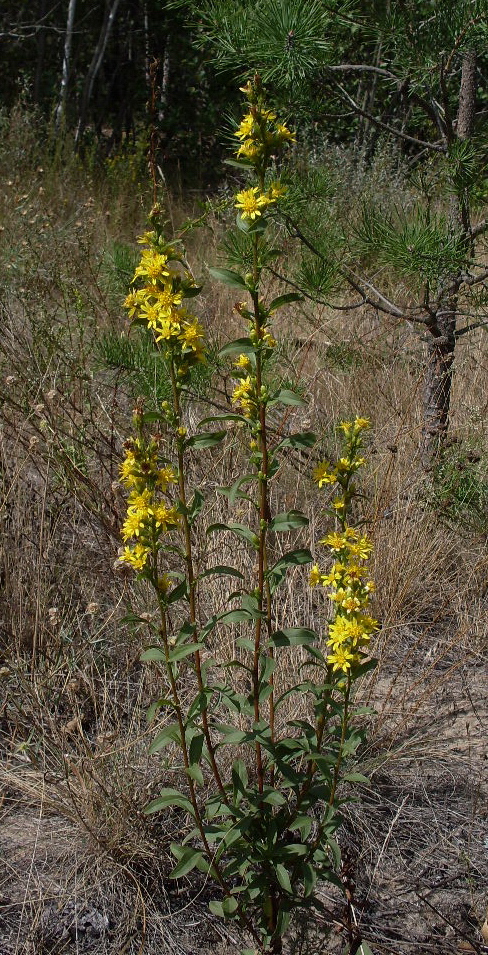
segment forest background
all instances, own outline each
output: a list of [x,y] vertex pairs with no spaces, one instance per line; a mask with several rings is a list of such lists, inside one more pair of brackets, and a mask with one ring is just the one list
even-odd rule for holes
[[[287,493],[293,505],[308,506],[320,526],[320,506],[306,477],[324,450],[334,455],[336,422],[356,412],[372,418],[371,465],[363,487],[376,546],[377,611],[385,635],[377,674],[363,692],[377,710],[362,768],[373,781],[348,823],[359,889],[358,912],[375,951],[480,951],[488,832],[482,782],[486,709],[481,686],[487,648],[486,310],[488,301],[486,248],[487,6],[483,0],[354,3],[293,0],[187,3],[126,0],[17,3],[4,0],[0,14],[1,330],[2,503],[1,684],[2,807],[9,861],[2,872],[4,951],[13,953],[28,944],[71,949],[73,924],[84,918],[83,945],[114,952],[123,942],[171,951],[175,936],[185,952],[193,949],[176,900],[154,887],[169,869],[166,832],[140,815],[158,781],[143,717],[158,682],[138,661],[143,635],[126,614],[145,609],[134,584],[113,567],[125,505],[116,479],[133,402],[142,392],[149,407],[166,396],[164,377],[144,336],[128,336],[120,308],[137,260],[137,239],[153,199],[148,164],[152,141],[160,190],[172,229],[185,231],[193,270],[205,277],[204,321],[216,357],[193,381],[195,401],[205,403],[213,389],[224,407],[232,390],[230,371],[216,354],[235,329],[232,296],[209,277],[207,267],[223,263],[222,234],[230,220],[231,193],[242,186],[242,170],[226,164],[243,99],[238,87],[258,70],[274,107],[297,132],[297,144],[280,166],[290,188],[276,232],[288,254],[286,270],[269,269],[269,288],[299,291],[304,300],[281,319],[277,373],[310,394],[309,424],[320,436],[320,446],[291,462]],[[300,577],[288,612],[318,612]],[[53,889],[53,868],[72,853],[77,865],[62,867],[61,887]],[[102,912],[95,902],[96,886],[108,879],[108,900]],[[228,461],[218,460],[210,482],[225,484]],[[331,899],[329,924],[341,927],[340,903]],[[32,847],[40,841],[55,857],[40,862]],[[182,886],[183,904],[203,887]],[[205,922],[209,949],[220,930]],[[20,885],[27,859],[30,867],[29,892]],[[90,832],[89,852],[74,831]],[[81,885],[82,908],[74,904],[74,884]],[[164,914],[175,913],[169,937]]]

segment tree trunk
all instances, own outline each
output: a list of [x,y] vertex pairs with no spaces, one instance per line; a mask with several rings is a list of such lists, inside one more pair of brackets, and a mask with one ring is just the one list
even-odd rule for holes
[[[439,292],[435,316],[426,324],[431,336],[428,345],[428,359],[423,392],[423,428],[421,452],[423,466],[427,469],[431,468],[439,454],[447,436],[449,424],[449,414],[456,339],[458,297],[451,289],[456,287],[456,276],[448,276]],[[475,110],[476,90],[476,53],[472,49],[464,53],[455,136],[460,140],[467,140],[472,136]],[[469,196],[457,193],[453,197],[450,215],[452,231],[463,239],[468,253],[470,241],[470,221]]]
[[106,48],[115,19],[120,0],[114,0],[111,6],[107,5],[104,19],[97,44],[86,77],[83,92],[78,124],[75,137],[75,143],[78,145],[86,126],[86,121],[88,108],[92,95],[95,81],[102,64]]
[[65,118],[68,86],[70,73],[71,55],[74,22],[76,7],[76,0],[69,0],[68,12],[64,48],[61,83],[58,104],[55,113],[55,126],[58,131]]

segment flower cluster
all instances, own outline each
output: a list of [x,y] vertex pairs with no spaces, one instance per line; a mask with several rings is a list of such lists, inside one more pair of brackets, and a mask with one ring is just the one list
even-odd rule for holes
[[249,111],[243,118],[235,134],[241,144],[236,155],[250,160],[254,165],[263,160],[267,161],[270,155],[277,150],[286,142],[294,142],[295,138],[291,131],[283,124],[278,122],[276,114],[264,106],[262,92],[259,82],[249,82],[242,90],[246,95],[249,102]]
[[242,219],[247,219],[254,220],[262,214],[262,209],[275,203],[277,199],[285,193],[286,188],[278,183],[272,183],[265,192],[261,192],[258,186],[237,193],[235,205],[239,212]]
[[246,160],[256,171],[260,184],[237,193],[235,204],[242,219],[254,220],[262,214],[263,209],[273,204],[286,192],[286,188],[278,182],[273,182],[265,189],[264,184],[264,177],[271,156],[286,143],[295,141],[293,134],[284,124],[278,123],[276,114],[265,106],[263,91],[259,80],[256,76],[254,81],[249,83],[242,89],[248,100],[248,111],[243,118],[235,134],[240,143],[236,153],[237,157]]
[[327,661],[334,671],[346,673],[355,665],[359,663],[372,635],[378,628],[377,621],[369,615],[369,600],[374,588],[373,582],[368,579],[367,569],[362,562],[368,560],[372,552],[372,544],[368,537],[347,524],[347,518],[355,491],[351,478],[365,462],[359,453],[362,446],[362,432],[369,427],[369,420],[356,417],[354,421],[344,422],[340,425],[345,437],[345,455],[333,466],[326,462],[320,463],[314,470],[314,478],[320,486],[338,484],[340,489],[338,497],[334,499],[331,506],[339,521],[340,530],[329,534],[321,541],[331,552],[334,562],[329,572],[324,574],[316,564],[310,572],[310,585],[330,588],[329,594],[334,607],[334,616],[328,627],[327,646],[329,650]]
[[139,240],[148,247],[143,249],[140,262],[135,271],[132,282],[134,287],[124,300],[124,305],[133,321],[147,326],[153,333],[156,343],[165,349],[166,354],[175,358],[182,378],[191,366],[203,359],[203,329],[197,318],[186,310],[183,299],[195,294],[196,286],[193,278],[186,268],[182,253],[173,245],[165,244],[158,230],[146,232]]
[[126,456],[120,468],[121,482],[129,492],[127,511],[127,515],[122,528],[122,539],[126,545],[119,558],[141,572],[148,566],[150,556],[158,546],[161,538],[179,523],[179,516],[176,508],[162,498],[167,494],[169,486],[176,482],[176,476],[172,467],[161,463],[158,444],[154,439],[145,442],[142,438],[130,439],[126,444]]

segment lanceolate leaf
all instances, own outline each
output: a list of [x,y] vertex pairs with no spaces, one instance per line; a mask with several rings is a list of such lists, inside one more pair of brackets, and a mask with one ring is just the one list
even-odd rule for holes
[[239,578],[244,580],[244,575],[239,571],[231,566],[223,565],[217,565],[217,566],[210,568],[206,570],[200,575],[200,579],[213,575],[224,576],[231,576]]
[[176,879],[187,874],[195,868],[200,862],[205,861],[202,853],[191,847],[184,847],[173,843],[170,847],[172,853],[178,861],[177,865],[173,869],[170,874],[170,878]]
[[144,814],[151,814],[173,806],[183,809],[188,812],[193,816],[194,812],[193,807],[189,799],[175,789],[170,788],[166,788],[161,791],[159,796],[148,804],[144,809]]
[[256,548],[259,546],[258,536],[249,528],[244,525],[233,523],[226,524],[222,523],[218,523],[209,526],[207,530],[209,534],[219,530],[224,530],[229,531],[252,545]]
[[164,727],[156,736],[149,749],[150,754],[152,755],[164,748],[171,742],[181,743],[179,727],[177,723],[173,723]]
[[232,356],[238,354],[243,354],[247,355],[254,354],[254,346],[249,338],[239,338],[241,339],[236,339],[228,343],[220,349],[219,354],[220,357]]
[[226,431],[220,431],[216,432],[208,432],[195,435],[189,438],[185,443],[185,448],[203,448],[216,446],[218,444],[223,440],[226,435]]
[[288,389],[281,389],[269,402],[270,406],[277,403],[280,403],[285,405],[302,407],[306,405],[306,402],[303,397]]
[[244,278],[238,273],[228,269],[211,267],[209,271],[212,277],[220,281],[227,286],[232,288],[247,289],[247,285]]
[[282,556],[268,572],[268,577],[273,591],[283,579],[290,567],[310,563],[312,560],[311,552],[307,549],[298,549],[289,552]]
[[288,512],[276,515],[270,523],[269,525],[269,529],[279,533],[285,531],[309,525],[309,519],[302,512],[293,510]]
[[267,309],[269,314],[273,314],[272,313],[285,305],[295,302],[303,300],[303,296],[295,292],[290,292],[292,293],[287,293],[277,297],[278,298],[273,299]]
[[276,447],[276,450],[289,447],[292,448],[306,448],[313,447],[317,441],[317,435],[313,432],[302,432],[290,435],[282,439]]
[[317,639],[315,631],[307,628],[289,628],[277,631],[270,636],[270,643],[275,647],[298,646],[304,646],[314,642]]

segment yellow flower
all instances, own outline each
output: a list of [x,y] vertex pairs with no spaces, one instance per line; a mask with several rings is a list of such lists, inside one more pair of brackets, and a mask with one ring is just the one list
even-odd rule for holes
[[327,662],[332,665],[333,672],[340,670],[345,673],[350,670],[351,666],[357,660],[356,656],[347,649],[338,646],[337,649],[331,654],[327,656]]
[[156,233],[153,231],[145,231],[142,235],[137,238],[138,244],[148,245],[152,245],[152,244],[156,237]]
[[204,329],[196,319],[190,323],[185,323],[185,326],[179,335],[179,339],[185,347],[195,352],[202,352]]
[[154,516],[157,527],[161,528],[165,533],[169,527],[177,525],[179,521],[179,516],[175,508],[168,508],[163,503],[154,508]]
[[137,267],[134,274],[134,280],[138,277],[147,277],[152,284],[155,284],[157,280],[164,276],[169,276],[169,272],[167,268],[167,256],[150,249],[143,250],[140,263]]
[[247,355],[241,354],[233,364],[237,369],[248,370],[251,368],[251,363],[249,358]]
[[139,298],[137,292],[130,292],[126,297],[123,303],[123,307],[128,311],[130,318],[134,317],[135,314],[138,309],[140,304]]
[[178,313],[175,311],[171,313],[171,317],[160,317],[154,330],[156,342],[165,341],[170,341],[172,338],[177,339],[181,331],[180,323],[177,321]]
[[157,291],[156,306],[160,315],[165,317],[169,315],[173,308],[177,308],[182,304],[183,294],[180,292],[175,293],[170,289],[165,288],[165,289]]
[[312,587],[319,585],[322,581],[322,574],[318,566],[319,565],[314,565],[311,569],[309,573],[309,582]]
[[328,546],[333,551],[339,551],[350,545],[348,545],[348,539],[346,533],[339,533],[333,532],[325,537],[321,542]]
[[269,348],[275,348],[277,343],[274,337],[268,332],[264,332],[262,336],[262,340],[265,345]]
[[314,469],[312,473],[314,481],[321,487],[325,484],[331,484],[336,483],[337,475],[335,470],[330,470],[330,465],[326,462],[320,462]]
[[133,537],[138,537],[145,526],[145,519],[147,519],[147,511],[137,509],[134,511],[128,511],[127,516],[122,528],[122,539],[126,541]]
[[174,471],[172,467],[166,466],[158,471],[157,477],[157,481],[158,485],[163,493],[167,490],[168,485],[176,483],[176,476]]
[[255,120],[252,114],[248,113],[243,118],[235,134],[236,137],[243,140],[249,138],[252,134],[255,124]]
[[271,199],[275,200],[283,196],[287,191],[287,187],[282,184],[278,182],[274,182],[270,184],[269,190],[269,195]]
[[126,546],[120,556],[120,560],[128,563],[137,570],[142,570],[146,564],[151,549],[141,544],[137,544],[132,547]]
[[285,141],[296,142],[296,138],[292,132],[283,124],[277,124],[277,134],[281,141]]
[[273,202],[268,196],[261,194],[258,187],[253,187],[249,189],[241,192],[236,195],[236,200],[235,205],[239,210],[243,219],[248,218],[252,220],[261,215],[261,209]]
[[250,139],[245,141],[238,149],[236,154],[237,158],[244,156],[252,161],[257,159],[263,151],[262,145],[256,143]]
[[129,504],[128,513],[134,513],[137,511],[149,511],[151,503],[152,503],[150,490],[146,488],[141,492],[134,491],[129,495],[128,504]]
[[358,431],[370,428],[371,424],[370,419],[366,418],[356,417],[354,423],[355,427]]
[[333,586],[342,579],[345,570],[345,566],[340,563],[335,563],[332,568],[329,574],[323,575],[322,582],[324,586]]
[[138,473],[136,461],[133,453],[129,451],[126,456],[126,458],[122,463],[119,468],[121,479],[127,486],[132,486],[138,481]]
[[371,554],[374,547],[367,537],[360,537],[357,541],[348,545],[349,555],[363,559],[367,559]]

